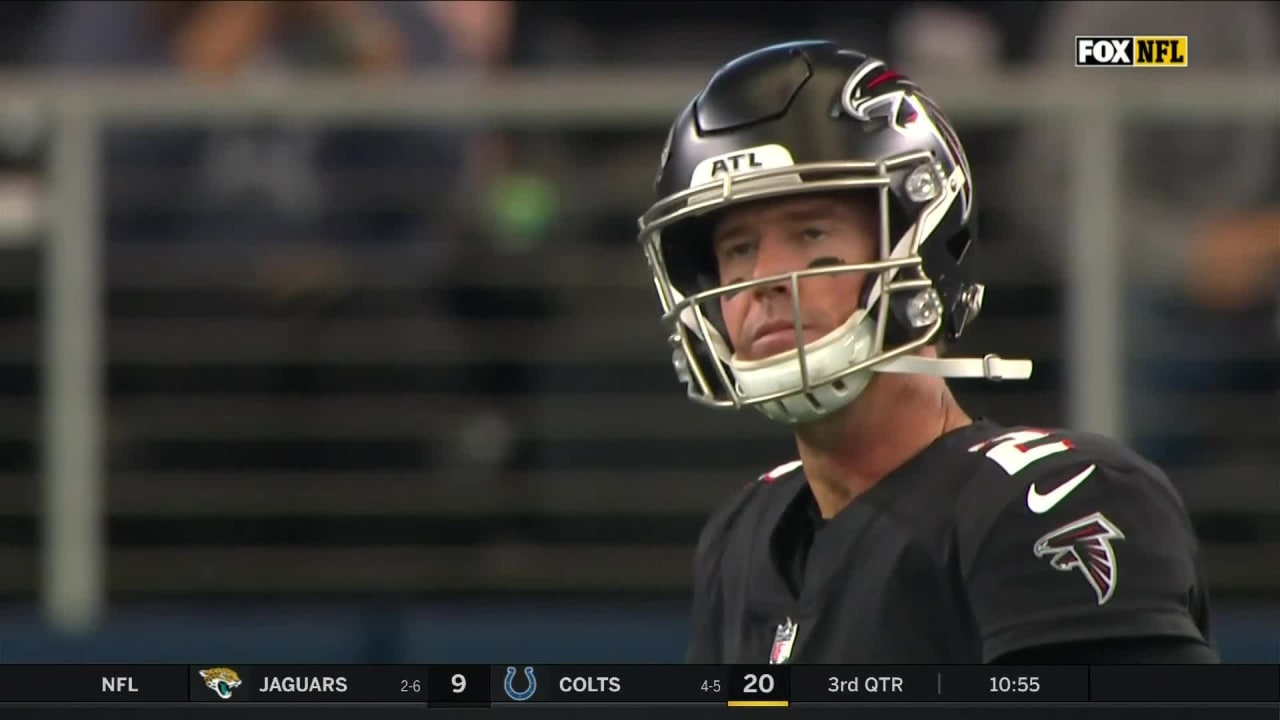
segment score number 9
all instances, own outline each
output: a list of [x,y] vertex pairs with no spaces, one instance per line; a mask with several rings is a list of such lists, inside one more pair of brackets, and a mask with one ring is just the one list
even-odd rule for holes
[[451,689],[454,694],[460,694],[464,692],[467,686],[467,681],[465,676],[460,673],[456,673],[451,676],[450,681]]

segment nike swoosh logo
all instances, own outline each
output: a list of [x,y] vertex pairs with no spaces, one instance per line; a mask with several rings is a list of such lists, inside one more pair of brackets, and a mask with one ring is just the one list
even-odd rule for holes
[[1038,493],[1034,484],[1028,488],[1027,497],[1027,506],[1033,513],[1042,514],[1049,511],[1089,477],[1096,468],[1096,465],[1091,465],[1053,490],[1045,494]]

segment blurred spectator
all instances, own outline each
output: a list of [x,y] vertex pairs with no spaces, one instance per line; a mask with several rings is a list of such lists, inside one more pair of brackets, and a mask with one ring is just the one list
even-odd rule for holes
[[[1188,275],[1189,290],[1204,306],[1217,311],[1239,311],[1280,302],[1280,207],[1249,212],[1239,212],[1216,218],[1193,237],[1190,267],[1195,270]],[[1280,335],[1280,315],[1275,328]]]
[[[1269,120],[1251,120],[1238,114],[1226,114],[1220,122],[1146,118],[1131,124],[1124,136],[1126,227],[1130,256],[1142,261],[1130,263],[1129,270],[1149,283],[1173,287],[1182,275],[1188,227],[1200,212],[1231,202],[1257,200],[1256,192],[1271,185],[1278,142]],[[1092,2],[1048,3],[1033,42],[1030,63],[1046,72],[1071,71],[1074,35],[1182,34],[1191,37],[1191,71],[1270,71],[1280,60],[1280,13],[1268,2],[1169,2],[1116,3]],[[1059,122],[1030,124],[1014,149],[1012,187],[1068,187],[1066,126]],[[1057,192],[1024,198],[1018,205],[1022,226],[1042,238],[1052,267],[1064,250],[1059,233],[1071,223],[1069,203],[1059,202]]]
[[966,70],[992,70],[997,68],[1002,58],[1004,39],[995,23],[958,4],[946,5],[920,3],[910,5],[896,23],[891,33],[892,56],[897,64],[912,68],[938,67],[953,71]]
[[428,0],[421,3],[427,12],[445,31],[449,41],[460,55],[479,67],[490,69],[506,66],[510,61],[515,24],[515,4],[510,0],[487,0],[481,3],[470,0]]
[[[259,247],[259,281],[268,300],[292,311],[326,312],[356,280],[348,257],[361,245],[396,243],[407,261],[419,264],[428,301],[443,300],[466,231],[463,200],[480,194],[466,190],[505,172],[504,144],[481,128],[318,127],[301,120],[223,123],[215,117],[205,127],[111,128],[105,142],[107,238],[109,242],[197,243]],[[436,2],[364,0],[250,2],[137,0],[122,2],[59,2],[40,46],[39,60],[55,68],[79,71],[161,71],[199,82],[287,83],[294,74],[322,72],[360,80],[447,66],[480,73],[496,70],[508,61],[514,18],[513,2]],[[317,391],[309,373],[282,366],[278,383],[290,391]],[[475,370],[479,396],[493,383],[482,368]],[[458,307],[464,316],[475,309]]]
[[46,120],[34,103],[20,98],[0,98],[0,247],[11,243],[26,244],[37,237],[41,217],[44,213],[45,195],[39,179],[39,163],[40,149],[45,138]]
[[[408,241],[437,252],[451,245],[445,212],[467,160],[463,139],[441,130],[317,128],[304,123],[225,124],[214,121],[212,127],[110,131],[106,145],[108,236],[110,240],[182,242],[195,241],[293,244],[314,248],[325,243]],[[211,83],[244,76],[263,82],[284,81],[293,72],[318,71],[368,77],[445,65],[475,65],[499,60],[505,33],[500,2],[477,12],[472,4],[364,1],[236,2],[173,2],[149,0],[125,2],[71,2],[57,4],[39,57],[50,66],[83,70],[164,70]],[[294,250],[286,262],[333,264],[335,254]],[[335,277],[335,270],[311,267],[300,274],[314,278]],[[279,288],[287,292],[298,284],[286,283]]]
[[[43,204],[43,194],[38,181],[38,148],[44,136],[44,119],[33,104],[14,97],[0,97],[0,247],[6,247],[11,243],[26,243],[33,239]],[[51,9],[52,3],[24,1],[0,3],[0,69],[17,69],[30,60],[34,38],[38,37]]]
[[[1198,459],[1187,454],[1195,449],[1172,434],[1168,419],[1194,410],[1178,395],[1193,388],[1208,389],[1221,379],[1222,368],[1216,360],[1188,357],[1187,350],[1211,342],[1188,309],[1182,279],[1186,273],[1189,233],[1200,214],[1226,203],[1257,200],[1259,190],[1270,186],[1275,175],[1276,136],[1268,121],[1226,112],[1221,122],[1190,121],[1180,118],[1139,120],[1128,127],[1123,135],[1123,206],[1120,234],[1125,240],[1125,337],[1128,344],[1128,423],[1133,443],[1155,461],[1173,466]],[[1280,15],[1272,3],[1148,2],[1139,3],[1073,2],[1047,4],[1033,47],[1032,62],[1047,72],[1069,72],[1074,35],[1182,34],[1190,36],[1192,68],[1187,72],[1237,69],[1256,72],[1272,69],[1280,57]],[[1067,128],[1063,120],[1029,124],[1014,145],[1006,192],[1019,200],[1012,205],[1019,234],[1040,240],[1029,249],[1050,269],[1062,267],[1073,207],[1062,192],[1069,189]],[[1032,187],[1046,190],[1029,194],[1016,189]],[[1150,82],[1161,81],[1154,72]]]
[[1217,421],[1222,439],[1214,461],[1224,467],[1240,468],[1261,481],[1275,461],[1277,444],[1280,440],[1280,425],[1274,419],[1280,411],[1280,205],[1266,208],[1217,214],[1201,225],[1192,238],[1187,286],[1220,343],[1214,347],[1246,349],[1247,354],[1236,351],[1234,366],[1222,370],[1217,386],[1222,390],[1243,397],[1270,396],[1260,404],[1266,414],[1262,423],[1254,414],[1226,414]]

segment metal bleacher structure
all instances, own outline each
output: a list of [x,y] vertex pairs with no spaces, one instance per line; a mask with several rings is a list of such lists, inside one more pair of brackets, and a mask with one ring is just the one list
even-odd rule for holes
[[[647,71],[519,76],[479,84],[468,78],[425,77],[407,86],[350,87],[317,80],[278,88],[234,87],[214,91],[137,78],[79,83],[16,77],[5,84],[50,119],[46,218],[30,247],[10,247],[0,265],[0,293],[8,309],[0,326],[0,437],[6,486],[0,520],[0,593],[14,597],[43,592],[51,612],[71,625],[107,592],[114,597],[473,593],[530,591],[680,593],[688,588],[690,554],[701,519],[733,488],[792,456],[787,434],[752,413],[715,413],[689,405],[672,375],[648,272],[628,224],[646,205],[663,125],[702,79],[698,73]],[[469,291],[435,294],[403,245],[345,246],[348,300],[322,315],[285,311],[264,301],[259,290],[263,251],[242,245],[139,243],[115,237],[103,249],[94,138],[107,124],[225,122],[264,117],[375,124],[471,121],[518,129],[550,159],[587,128],[612,133],[585,163],[568,156],[539,168],[562,186],[560,220],[551,240],[523,253],[471,255],[450,282]],[[1121,431],[1118,404],[1115,230],[1119,122],[1174,110],[1194,123],[1206,88],[1236,101],[1236,111],[1280,114],[1280,95],[1262,79],[1170,77],[1117,89],[1099,78],[942,78],[929,83],[963,123],[1012,122],[1049,111],[1072,114],[1077,159],[1069,199],[1079,220],[1065,282],[993,259],[988,311],[965,344],[1041,361],[1041,377],[1032,383],[963,389],[965,399],[994,418]],[[1183,487],[1196,517],[1243,519],[1280,510],[1273,467],[1172,468],[1205,479]],[[1280,591],[1280,543],[1206,538],[1207,563],[1222,592]],[[514,462],[492,464],[457,450],[492,408],[512,417],[519,441]],[[1255,414],[1261,427],[1277,420],[1267,397],[1204,397],[1203,414],[1170,419],[1184,437],[1209,436],[1217,414]],[[535,315],[472,312],[466,305],[489,291],[522,287],[548,309]],[[524,389],[477,400],[469,384],[477,368],[527,377]],[[498,445],[498,424],[479,443]]]

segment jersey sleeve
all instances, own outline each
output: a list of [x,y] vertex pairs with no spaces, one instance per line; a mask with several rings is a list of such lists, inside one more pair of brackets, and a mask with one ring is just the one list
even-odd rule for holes
[[691,635],[685,662],[696,664],[720,664],[723,660],[724,600],[721,565],[730,530],[734,521],[758,485],[753,482],[745,487],[715,512],[703,527],[694,553],[693,572],[693,593],[691,613]]
[[[992,662],[1010,653],[1030,648],[1107,639],[1155,636],[1184,637],[1207,643],[1194,619],[1192,603],[1199,586],[1196,539],[1181,500],[1161,472],[1149,467],[1077,459],[1031,475],[985,515],[987,520],[959,530],[958,546],[967,595],[981,635],[984,662]],[[1006,488],[1012,479],[1004,476]]]

